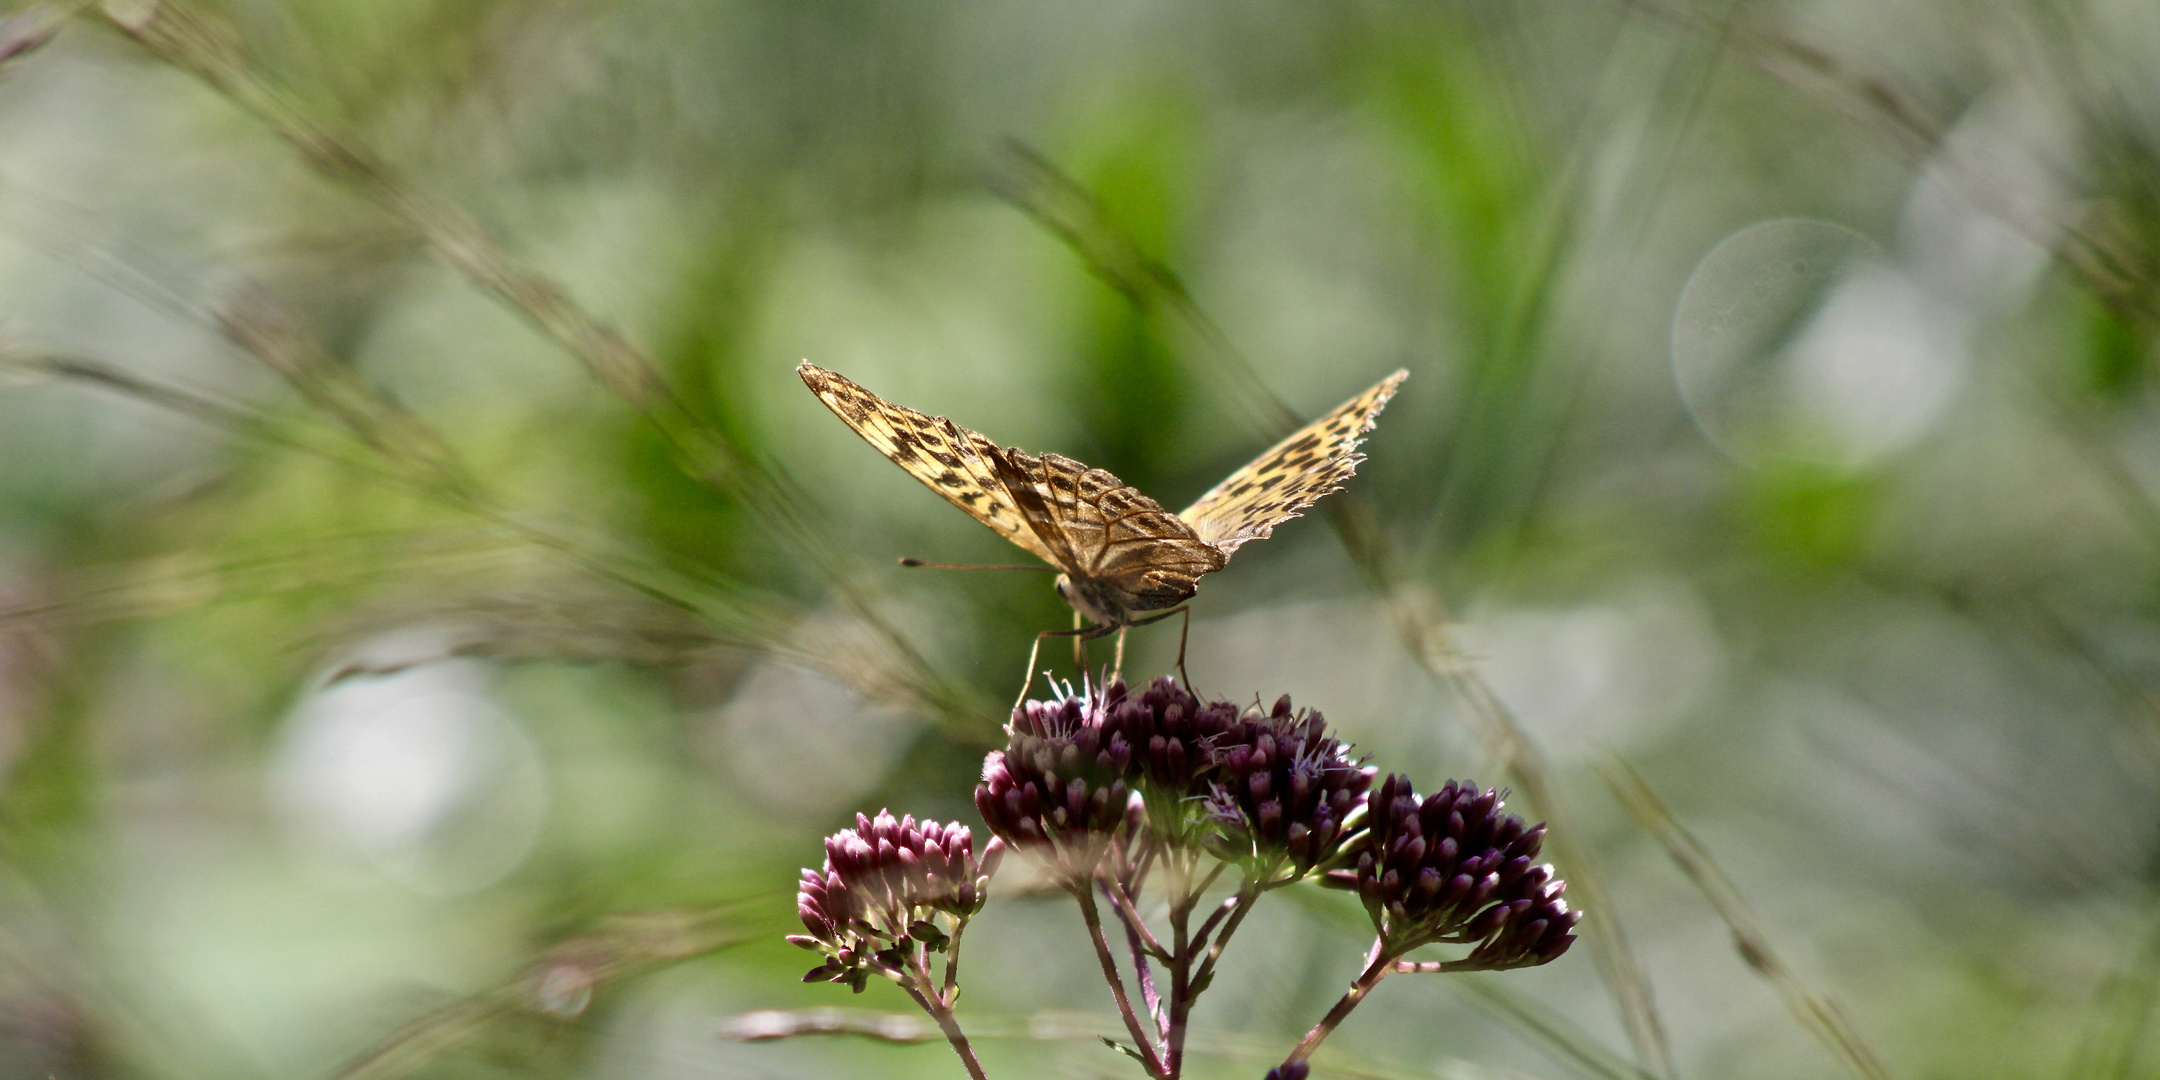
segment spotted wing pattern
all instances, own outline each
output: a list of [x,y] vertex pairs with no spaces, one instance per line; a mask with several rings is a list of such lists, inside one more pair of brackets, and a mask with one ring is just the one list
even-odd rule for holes
[[891,403],[836,373],[802,362],[796,372],[819,399],[872,446],[956,506],[1031,553],[1069,572],[1074,568],[1049,547],[1030,523],[1032,515],[1023,513],[1000,474],[1003,450],[986,437],[939,417],[933,417]]
[[1292,518],[1324,496],[1338,490],[1364,458],[1355,452],[1380,412],[1409,373],[1402,369],[1276,445],[1211,489],[1178,515],[1200,539],[1220,551],[1225,559],[1245,542],[1267,538],[1275,525]]
[[1117,603],[1133,612],[1171,607],[1194,595],[1200,576],[1223,567],[1228,557],[1196,535],[1187,523],[1111,473],[1056,454],[1033,455],[1010,449],[999,451],[1000,476],[1026,520],[1051,551],[1050,559],[1076,578],[1087,578],[1114,591]]

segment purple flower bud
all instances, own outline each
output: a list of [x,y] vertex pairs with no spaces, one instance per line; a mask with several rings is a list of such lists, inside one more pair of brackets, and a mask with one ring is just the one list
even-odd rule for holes
[[944,938],[932,917],[942,913],[958,924],[979,910],[1003,845],[993,839],[981,861],[972,856],[972,834],[964,827],[895,817],[883,810],[874,818],[858,813],[855,826],[825,839],[826,861],[822,870],[803,869],[798,892],[798,913],[809,934],[789,936],[790,943],[825,952],[828,961],[805,976],[805,981],[844,982],[860,992],[872,961],[890,966],[903,951],[902,941],[926,941],[925,929]]
[[1370,802],[1353,883],[1388,948],[1399,953],[1431,942],[1473,944],[1469,960],[1480,967],[1499,968],[1539,965],[1561,955],[1573,941],[1572,930],[1581,917],[1559,898],[1565,887],[1549,865],[1536,864],[1546,827],[1527,827],[1519,817],[1502,813],[1502,793],[1470,783],[1447,782],[1437,793],[1420,800],[1406,779],[1392,774],[1381,781]]
[[1224,726],[1210,741],[1209,822],[1217,834],[1209,840],[1210,851],[1223,859],[1249,862],[1292,877],[1301,876],[1341,855],[1342,823],[1364,800],[1375,771],[1350,756],[1349,747],[1329,733],[1324,718],[1315,711],[1296,711],[1286,695],[1267,714],[1253,708]]
[[1042,858],[1063,880],[1077,881],[1090,875],[1114,842],[1129,842],[1133,830],[1126,817],[1137,762],[1129,747],[1146,743],[1132,731],[1104,732],[1103,721],[1126,699],[1123,683],[1113,683],[1098,694],[1025,702],[1012,714],[1006,748],[989,754],[975,796],[978,810],[998,840]]

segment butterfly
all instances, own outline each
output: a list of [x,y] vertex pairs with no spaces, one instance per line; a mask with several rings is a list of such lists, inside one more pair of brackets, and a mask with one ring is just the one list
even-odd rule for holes
[[835,373],[803,361],[795,370],[812,392],[873,447],[959,508],[1058,570],[1056,590],[1091,626],[1039,635],[1092,639],[1180,614],[1204,575],[1222,569],[1241,545],[1270,536],[1273,529],[1340,488],[1363,459],[1356,450],[1408,373],[1401,369],[1269,449],[1175,514],[1111,473],[1054,453],[1037,455],[999,445],[977,432],[890,402]]

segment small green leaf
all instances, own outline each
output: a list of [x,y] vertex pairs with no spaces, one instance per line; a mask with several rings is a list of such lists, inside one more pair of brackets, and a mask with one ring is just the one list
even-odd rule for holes
[[1106,1037],[1099,1037],[1105,1045],[1129,1057],[1145,1066],[1149,1063],[1139,1052],[1130,1047]]

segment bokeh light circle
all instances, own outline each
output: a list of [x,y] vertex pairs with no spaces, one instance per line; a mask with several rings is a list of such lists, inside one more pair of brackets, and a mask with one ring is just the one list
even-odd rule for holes
[[1680,294],[1671,328],[1672,365],[1679,395],[1698,427],[1719,448],[1744,464],[1759,465],[1781,460],[1851,468],[1908,445],[1928,429],[1963,380],[1962,344],[1947,327],[1940,303],[1886,258],[1878,244],[1850,228],[1818,220],[1782,219],[1749,225],[1717,244],[1700,260]]

